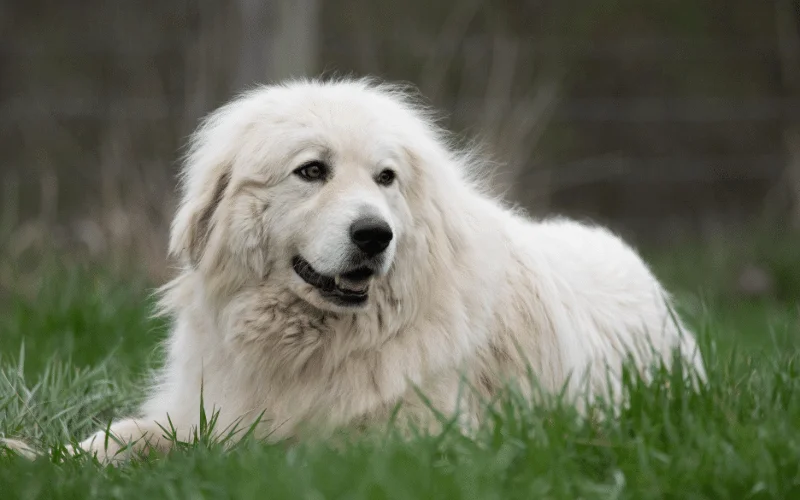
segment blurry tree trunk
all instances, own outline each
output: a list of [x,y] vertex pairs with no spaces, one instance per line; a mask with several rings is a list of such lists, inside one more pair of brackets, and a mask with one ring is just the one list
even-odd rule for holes
[[183,111],[183,130],[187,132],[195,127],[199,118],[228,100],[235,94],[256,85],[280,80],[290,77],[310,76],[317,71],[318,62],[319,0],[237,0],[230,3],[202,1],[188,5],[194,16],[195,31],[187,40],[184,60],[185,102],[179,106]]
[[[776,9],[775,14],[778,46],[781,62],[782,91],[784,96],[798,98],[800,93],[800,4],[796,0],[776,0]],[[786,177],[792,200],[792,223],[796,228],[800,228],[800,121],[797,117],[787,113],[784,118],[783,134],[788,154],[788,164],[786,168]]]
[[319,0],[238,0],[241,32],[241,42],[235,82],[236,91],[259,83],[274,82],[285,78],[310,76],[317,71],[318,62]]

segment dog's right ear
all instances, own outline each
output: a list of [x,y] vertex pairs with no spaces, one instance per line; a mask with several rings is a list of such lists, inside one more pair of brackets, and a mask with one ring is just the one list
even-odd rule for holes
[[200,160],[197,154],[191,156],[186,166],[181,204],[172,223],[169,250],[169,254],[195,267],[202,259],[216,222],[216,215],[220,204],[230,183],[231,173],[231,164],[224,161],[212,164],[196,164],[197,160],[204,163],[208,161],[208,158]]

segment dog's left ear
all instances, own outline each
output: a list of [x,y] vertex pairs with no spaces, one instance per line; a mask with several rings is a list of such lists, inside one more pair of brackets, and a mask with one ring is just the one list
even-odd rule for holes
[[229,163],[225,162],[213,165],[199,165],[191,160],[186,165],[186,182],[184,186],[181,204],[172,223],[169,247],[169,254],[195,267],[202,259],[208,245],[215,223],[215,215],[229,185],[231,176],[231,167]]
[[234,160],[237,153],[235,139],[241,132],[235,119],[239,104],[235,101],[216,110],[206,117],[194,133],[190,142],[190,148],[181,172],[181,198],[180,205],[172,222],[169,246],[169,254],[180,259],[184,264],[196,266],[201,262],[213,243],[212,237],[219,215],[219,207],[223,202],[232,177]]

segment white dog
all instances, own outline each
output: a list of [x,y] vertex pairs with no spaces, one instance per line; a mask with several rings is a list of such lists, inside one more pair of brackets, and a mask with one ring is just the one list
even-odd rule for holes
[[[364,80],[300,81],[254,89],[213,113],[196,132],[182,177],[182,201],[172,226],[170,252],[182,261],[182,272],[163,289],[163,309],[176,320],[168,341],[168,360],[139,417],[115,422],[109,430],[121,441],[164,449],[170,444],[161,427],[173,426],[184,439],[198,426],[201,390],[207,414],[217,411],[220,430],[238,421],[243,427],[261,417],[256,434],[279,439],[385,421],[398,404],[406,422],[435,427],[435,418],[416,391],[426,395],[431,406],[447,415],[459,411],[465,426],[481,422],[480,397],[490,397],[512,380],[529,392],[528,368],[542,387],[556,392],[566,385],[576,395],[584,382],[590,393],[599,394],[629,354],[643,371],[653,360],[669,363],[673,348],[702,376],[702,363],[693,338],[670,312],[669,297],[633,249],[606,230],[563,219],[535,222],[508,209],[482,191],[472,179],[476,161],[452,149],[424,111],[397,87]],[[80,445],[110,460],[121,446],[101,431]]]

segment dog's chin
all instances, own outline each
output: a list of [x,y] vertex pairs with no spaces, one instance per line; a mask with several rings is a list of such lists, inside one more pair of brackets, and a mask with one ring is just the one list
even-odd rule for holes
[[375,271],[369,267],[363,266],[354,268],[334,276],[325,275],[315,270],[306,260],[299,256],[295,256],[292,260],[292,268],[297,279],[294,289],[301,299],[320,309],[341,312],[352,312],[365,309],[369,301],[370,286]]

